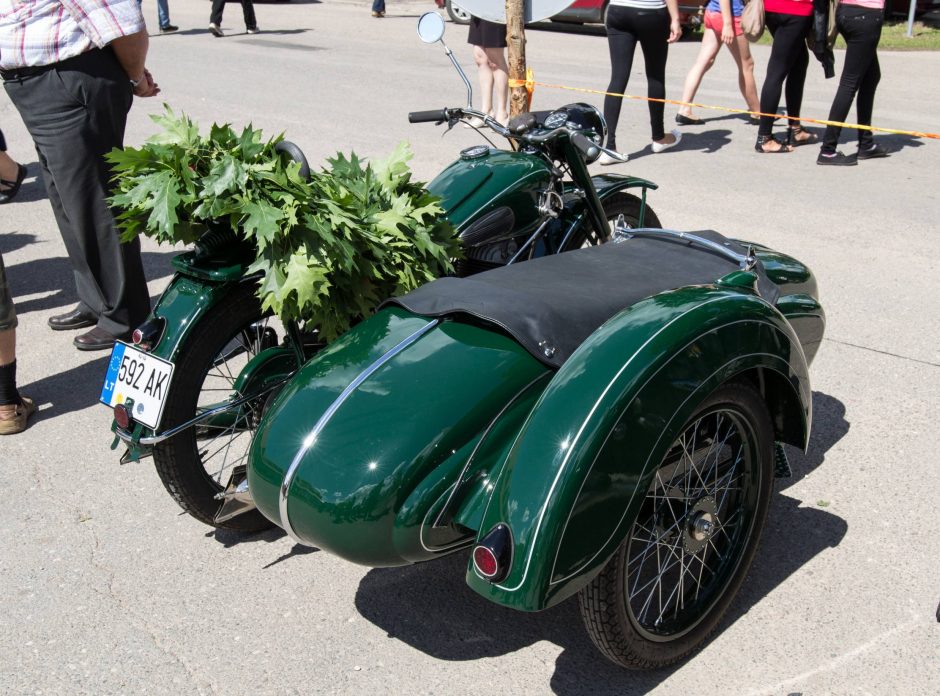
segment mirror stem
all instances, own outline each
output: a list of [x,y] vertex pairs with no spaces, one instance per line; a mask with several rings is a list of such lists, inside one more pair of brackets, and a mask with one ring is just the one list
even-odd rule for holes
[[472,85],[456,59],[452,50],[442,41],[441,42],[445,49],[445,53],[449,58],[462,79],[467,89],[467,108],[472,110]]

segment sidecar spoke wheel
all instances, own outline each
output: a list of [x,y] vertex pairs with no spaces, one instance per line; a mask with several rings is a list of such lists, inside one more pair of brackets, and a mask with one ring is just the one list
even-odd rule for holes
[[659,464],[628,537],[601,572],[579,595],[582,615],[592,640],[608,658],[628,668],[657,668],[677,662],[699,648],[714,631],[744,579],[754,555],[767,512],[773,477],[773,428],[766,407],[757,391],[746,383],[725,384],[705,400],[683,428]]
[[[277,341],[284,331],[262,312],[253,286],[244,285],[227,295],[193,331],[175,359],[176,369],[165,409],[163,429],[182,423],[237,396],[235,384],[239,375],[251,358]],[[221,503],[214,497],[225,488],[235,468],[247,463],[249,446],[266,397],[260,397],[257,403],[250,401],[235,410],[193,427],[154,447],[154,458],[157,471],[167,490],[177,503],[192,516],[209,525],[242,531],[256,531],[270,527],[271,523],[257,511],[246,512],[222,523],[214,522]]]

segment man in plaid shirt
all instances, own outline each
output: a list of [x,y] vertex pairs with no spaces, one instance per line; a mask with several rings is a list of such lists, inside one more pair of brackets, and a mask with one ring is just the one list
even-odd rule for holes
[[108,203],[110,171],[102,156],[114,147],[122,147],[127,115],[134,97],[152,97],[160,92],[145,64],[149,38],[137,0],[0,0],[0,73],[8,96],[17,108],[34,141],[49,198],[73,268],[80,304],[69,312],[48,319],[55,331],[94,327],[73,339],[79,350],[108,350],[117,338],[126,338],[149,313],[149,298],[137,240],[123,245]]

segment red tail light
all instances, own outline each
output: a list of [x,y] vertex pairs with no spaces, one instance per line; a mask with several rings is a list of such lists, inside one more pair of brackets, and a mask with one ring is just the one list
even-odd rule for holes
[[505,578],[509,571],[511,564],[513,545],[512,538],[509,528],[504,524],[498,524],[480,540],[473,550],[472,555],[474,566],[478,573],[488,580],[495,583]]
[[113,416],[115,421],[120,428],[126,430],[129,426],[131,419],[130,413],[126,406],[121,404],[114,407]]
[[491,578],[495,576],[499,569],[496,557],[491,550],[483,546],[476,546],[473,552],[473,560],[477,570],[482,575],[487,578]]

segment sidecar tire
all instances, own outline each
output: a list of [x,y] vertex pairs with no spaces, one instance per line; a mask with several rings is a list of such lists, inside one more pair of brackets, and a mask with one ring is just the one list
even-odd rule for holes
[[[165,429],[184,422],[195,416],[198,399],[212,360],[239,331],[261,320],[264,316],[253,284],[244,284],[234,289],[214,307],[205,320],[197,325],[176,357],[173,383],[167,399],[162,425]],[[210,526],[244,532],[258,532],[274,525],[255,509],[220,523],[213,520],[222,503],[214,498],[223,488],[226,482],[218,483],[207,471],[201,458],[194,428],[190,428],[168,440],[154,446],[155,468],[170,496],[191,516]]]
[[[623,214],[627,225],[632,228],[639,228],[640,213],[642,201],[639,197],[626,192],[620,191],[605,199],[603,205],[606,220],[612,225],[619,215]],[[662,228],[661,223],[651,206],[647,203],[645,211],[643,228]],[[568,249],[579,249],[590,241],[583,226],[580,230],[574,233],[572,240],[567,246]],[[609,241],[609,236],[604,242]]]
[[[746,576],[754,556],[768,511],[774,475],[773,460],[774,429],[765,403],[750,383],[734,382],[719,387],[700,406],[683,428],[658,469],[672,477],[659,488],[660,498],[647,498],[625,541],[599,574],[579,594],[579,604],[586,630],[599,650],[611,661],[630,669],[657,669],[679,662],[700,648],[715,631]],[[734,425],[747,430],[745,475],[735,471],[745,444],[731,458],[736,460],[718,481],[730,480],[723,494],[732,496],[727,507],[723,508],[725,497],[710,519],[716,527],[731,529],[725,544],[714,531],[701,550],[702,566],[693,565],[694,554],[687,556],[686,530],[692,530],[690,502],[672,525],[660,512],[672,502],[663,504],[667,484],[673,484],[688,451],[681,441],[684,434],[702,432],[706,418],[731,413]],[[661,612],[651,627],[646,613],[632,608],[641,601],[648,583],[637,590],[638,581],[658,574],[659,584],[669,586],[662,578],[671,561],[665,551],[666,562],[655,567],[650,549],[673,544],[673,552],[682,543],[681,566],[693,579],[686,582],[696,591],[695,600],[689,600],[690,610],[675,600],[676,614],[670,619]],[[704,566],[706,557],[717,567],[706,585],[701,581],[693,588],[694,572]],[[642,557],[630,556],[631,540],[638,541]],[[711,470],[706,470],[701,495],[713,501],[719,496],[708,496],[706,481]],[[691,500],[691,487],[675,494],[678,500]],[[747,480],[733,493],[729,483],[742,477]],[[730,549],[728,554],[709,555],[712,549]],[[642,575],[648,557],[652,567],[650,575]],[[658,499],[660,513],[647,514]],[[703,607],[694,606],[702,587]],[[689,614],[683,626],[678,613]],[[730,524],[739,514],[744,523]],[[669,609],[672,596],[661,590],[667,597],[666,605]],[[684,597],[692,592],[679,584]],[[726,436],[718,451],[722,451],[730,436]],[[705,464],[712,447],[699,462]],[[720,469],[715,455],[716,480]],[[649,528],[656,530],[643,539]],[[714,431],[722,429],[720,419]],[[655,478],[650,491],[658,487]],[[673,454],[678,446],[683,454]]]

